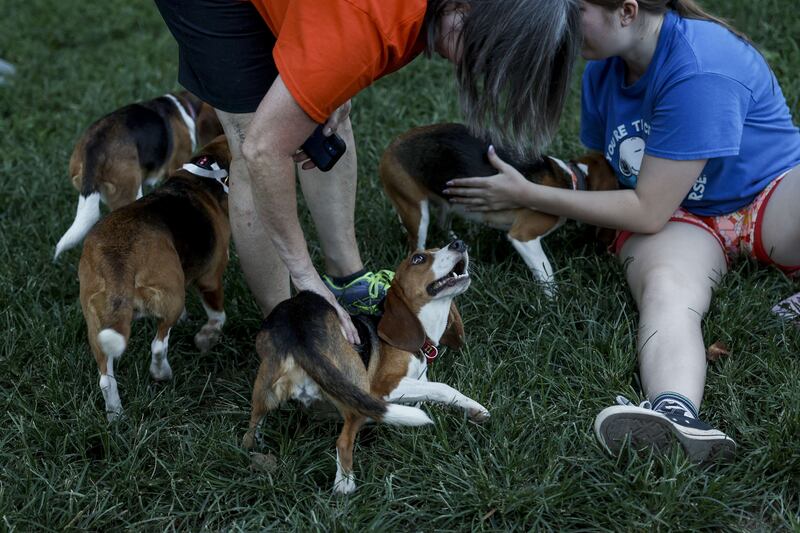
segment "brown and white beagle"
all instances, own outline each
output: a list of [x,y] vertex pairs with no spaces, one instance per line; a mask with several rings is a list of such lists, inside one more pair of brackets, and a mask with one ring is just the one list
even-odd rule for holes
[[130,203],[141,197],[143,183],[154,185],[176,170],[189,159],[198,146],[203,146],[224,132],[213,108],[187,91],[175,92],[154,99],[125,106],[101,118],[88,127],[75,145],[69,164],[69,173],[73,185],[79,192],[78,205],[74,222],[57,244],[54,259],[63,252],[79,244],[89,230],[100,219],[100,200],[104,201],[112,211]]
[[[518,209],[490,212],[467,212],[463,205],[449,203],[443,192],[448,181],[456,178],[493,175],[497,173],[485,156],[489,143],[471,135],[464,125],[447,123],[414,128],[394,139],[384,153],[380,163],[380,177],[386,194],[395,208],[407,232],[410,249],[424,249],[429,228],[431,207],[439,207],[439,224],[448,230],[452,214],[507,232],[507,237],[537,279],[543,282],[546,293],[551,297],[554,290],[553,269],[542,248],[540,239],[564,224],[564,218],[528,209]],[[533,162],[519,161],[499,150],[501,157],[516,168],[528,179],[538,184],[569,189],[607,190],[617,189],[617,181],[611,169],[600,154],[591,154],[580,158],[573,162],[565,162],[553,157],[547,157]]]
[[199,291],[209,320],[195,336],[195,343],[202,353],[208,351],[218,340],[226,318],[223,306],[222,276],[228,262],[230,231],[227,213],[227,178],[231,157],[225,136],[220,136],[202,149],[191,161],[175,172],[159,187],[144,197],[111,213],[96,224],[86,237],[79,265],[80,301],[87,327],[89,344],[98,365],[101,388],[109,421],[114,420],[122,411],[113,362],[120,357],[128,344],[133,317],[153,316],[158,319],[157,333],[151,344],[151,376],[157,380],[171,379],[172,373],[167,357],[170,330],[181,316],[184,308],[186,286],[195,285]]
[[439,343],[457,348],[463,343],[463,325],[452,300],[466,291],[470,283],[467,247],[462,241],[455,241],[445,248],[415,251],[399,265],[385,300],[385,312],[380,318],[354,317],[363,344],[357,348],[349,344],[344,336],[333,308],[320,295],[305,291],[279,304],[267,318],[256,340],[256,348],[261,358],[252,398],[252,414],[243,446],[253,448],[258,421],[286,400],[294,399],[307,406],[330,403],[338,410],[345,422],[337,442],[337,469],[333,490],[348,494],[355,490],[352,455],[355,436],[366,421],[413,426],[433,423],[419,408],[397,404],[430,401],[452,405],[465,410],[471,419],[482,422],[490,417],[487,409],[448,385],[427,381],[428,361],[437,356]]

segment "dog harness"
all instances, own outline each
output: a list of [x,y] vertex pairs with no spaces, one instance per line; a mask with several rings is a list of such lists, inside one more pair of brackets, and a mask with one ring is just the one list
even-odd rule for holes
[[168,93],[164,95],[166,98],[170,99],[177,108],[186,126],[190,136],[192,147],[192,153],[196,150],[197,146],[196,131],[196,123],[194,119],[194,110],[191,108],[192,116],[187,113],[186,109],[174,95]]
[[183,165],[182,169],[197,176],[213,179],[221,185],[225,193],[229,193],[229,179],[228,172],[220,167],[219,164],[204,154],[190,162]]

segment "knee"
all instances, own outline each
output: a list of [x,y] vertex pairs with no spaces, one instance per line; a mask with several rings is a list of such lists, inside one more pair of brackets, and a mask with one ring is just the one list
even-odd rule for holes
[[268,157],[268,149],[265,143],[260,138],[253,136],[248,136],[241,145],[241,151],[244,161],[248,167],[256,166],[260,164]]
[[644,277],[640,294],[638,300],[638,306],[640,310],[651,309],[667,311],[674,309],[691,309],[694,314],[705,312],[711,297],[711,290],[707,283],[699,283],[687,274],[669,266],[659,266],[651,269]]

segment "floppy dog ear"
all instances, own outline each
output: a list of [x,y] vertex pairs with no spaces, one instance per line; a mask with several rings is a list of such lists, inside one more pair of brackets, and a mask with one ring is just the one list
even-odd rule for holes
[[[588,169],[586,175],[587,189],[593,191],[615,190],[619,188],[616,174],[601,152],[591,152],[575,160],[577,163],[586,165]],[[594,231],[595,242],[599,245],[598,249],[605,249],[613,243],[616,237],[616,230],[600,227],[596,227]]]
[[464,343],[464,328],[461,316],[455,304],[454,300],[450,307],[447,324],[446,328],[440,340],[440,344],[456,350],[460,350]]
[[417,351],[423,346],[426,336],[423,328],[417,317],[413,314],[399,290],[392,286],[387,293],[384,303],[384,313],[378,325],[378,336],[390,345],[412,353]]
[[618,189],[618,183],[617,178],[611,166],[602,154],[598,152],[592,152],[577,159],[577,163],[586,165],[588,169],[586,173],[587,189],[593,191],[613,190]]
[[213,107],[203,102],[199,102],[199,109],[196,120],[198,140],[198,145],[202,146],[210,142],[218,136],[225,133]]

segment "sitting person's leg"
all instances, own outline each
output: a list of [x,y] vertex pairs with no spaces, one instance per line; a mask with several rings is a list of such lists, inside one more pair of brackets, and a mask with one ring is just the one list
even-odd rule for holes
[[315,169],[305,170],[299,169],[300,181],[304,197],[311,213],[325,259],[326,274],[323,279],[339,302],[351,313],[377,313],[379,303],[384,297],[392,277],[385,272],[367,272],[364,268],[357,244],[354,227],[357,175],[357,163],[356,148],[351,124],[349,119],[341,124],[337,132],[347,144],[347,151],[331,170],[325,173]]
[[713,288],[727,269],[726,258],[716,238],[706,230],[688,223],[670,222],[660,233],[652,235],[633,235],[621,249],[621,262],[627,263],[626,276],[640,314],[638,337],[639,364],[643,387],[649,401],[639,407],[629,405],[620,397],[622,405],[607,408],[598,415],[595,427],[599,440],[615,455],[628,439],[635,447],[650,446],[662,450],[679,440],[693,460],[701,461],[733,450],[734,443],[722,433],[697,420],[697,413],[702,399],[706,370],[705,348],[701,330],[702,319],[710,304]]
[[[783,266],[786,271],[790,267],[800,265],[800,211],[796,208],[800,201],[800,168],[795,168],[784,177],[776,187],[763,209],[762,217],[760,226],[761,234],[756,236],[756,241],[760,243],[762,252],[778,265]],[[777,304],[772,311],[786,319],[800,322],[800,293],[797,293]]]

